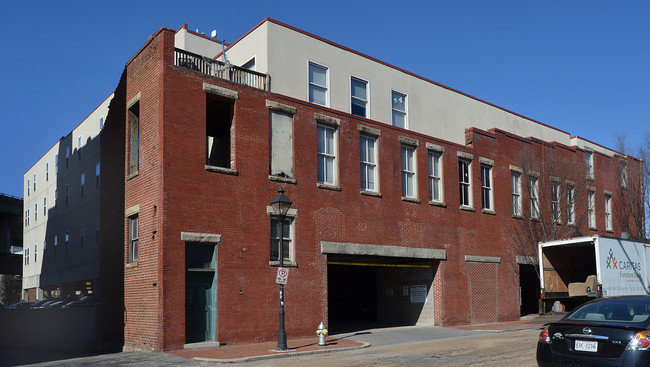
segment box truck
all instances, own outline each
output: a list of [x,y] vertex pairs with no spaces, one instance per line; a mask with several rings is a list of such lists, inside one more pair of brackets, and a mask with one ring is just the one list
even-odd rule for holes
[[650,273],[647,265],[650,260],[650,244],[623,239],[596,235],[592,236],[572,238],[539,243],[538,247],[541,294],[540,311],[547,311],[557,300],[568,309],[578,305],[591,298],[630,295],[650,294]]

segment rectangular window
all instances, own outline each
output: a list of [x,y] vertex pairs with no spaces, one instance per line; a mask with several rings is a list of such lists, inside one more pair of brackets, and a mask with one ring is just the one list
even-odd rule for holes
[[532,219],[539,219],[539,192],[538,177],[530,177],[529,185],[530,197],[530,215]]
[[27,188],[26,186],[27,192],[27,196],[31,195],[30,194],[31,186],[31,182],[29,178],[27,181]]
[[315,103],[320,105],[327,106],[328,96],[328,68],[323,66],[318,65],[310,62],[309,65],[309,102]]
[[66,207],[69,206],[69,196],[70,192],[69,188],[69,184],[66,184],[65,187],[65,201]]
[[559,223],[561,220],[560,192],[560,183],[552,179],[551,184],[551,200],[552,218],[554,223]]
[[586,175],[587,178],[592,179],[594,178],[594,155],[593,151],[585,151]]
[[128,259],[129,263],[133,263],[138,261],[139,252],[138,237],[139,230],[138,225],[138,216],[136,215],[129,218],[129,240]]
[[58,198],[58,189],[55,189],[54,194],[54,208],[58,207],[57,206]]
[[78,146],[77,150],[78,154],[78,159],[81,159],[82,157],[82,136],[79,136],[78,139]]
[[391,91],[392,120],[392,125],[403,128],[407,128],[407,95],[395,91]]
[[363,117],[368,117],[367,112],[368,97],[367,96],[367,82],[363,80],[353,77],[351,77],[350,86],[351,84],[351,114]]
[[401,167],[402,189],[402,197],[411,198],[416,198],[417,194],[416,183],[415,148],[411,146],[401,145]]
[[81,173],[80,180],[80,191],[81,197],[84,197],[85,193],[85,173]]
[[490,211],[494,210],[493,209],[493,204],[492,179],[492,167],[489,165],[481,164],[481,181],[482,203],[482,209]]
[[567,223],[571,225],[575,225],[575,189],[573,185],[567,185],[566,189],[567,193]]
[[54,235],[54,252],[55,256],[57,254],[58,242],[58,235]]
[[221,97],[215,94],[207,93],[206,96],[206,165],[215,167],[228,168],[233,168],[231,163],[232,159],[231,152],[232,143],[231,138],[234,115],[234,100],[229,98]]
[[29,218],[30,212],[29,214],[29,210],[28,208],[25,212],[25,226],[29,226]]
[[25,265],[29,265],[29,248],[26,247],[24,251],[24,263]]
[[472,207],[471,188],[471,171],[470,173],[471,165],[471,161],[463,159],[459,159],[459,172],[460,194],[460,205],[464,207]]
[[80,226],[80,245],[83,247],[85,244],[85,223],[81,223]]
[[275,110],[270,110],[270,175],[277,176],[288,178],[293,178],[293,115]]
[[595,203],[595,192],[590,190],[588,192],[588,225],[590,229],[595,229],[596,227]]
[[70,149],[70,146],[66,146],[66,168],[69,168]]
[[511,180],[512,202],[512,215],[518,217],[522,217],[522,207],[521,184],[521,173],[511,171]]
[[368,136],[362,135],[360,137],[360,166],[361,186],[361,190],[376,192],[377,190],[377,171],[376,148],[376,138]]
[[38,219],[38,203],[35,203],[34,206],[34,221],[37,221]]
[[100,162],[96,163],[96,188],[99,188],[100,186]]
[[328,184],[336,184],[336,140],[335,136],[336,131],[333,127],[322,125],[317,125],[317,155],[318,160],[317,164],[318,176],[318,182]]
[[129,175],[137,173],[139,170],[139,152],[140,148],[139,123],[139,100],[128,109],[129,127]]
[[46,162],[46,167],[45,165],[46,171],[46,182],[49,182],[49,162]]
[[35,244],[34,249],[34,262],[35,264],[38,260],[38,246],[39,245]]
[[99,127],[100,131],[103,130],[104,126],[104,117],[102,117],[104,116],[100,117],[99,122]]
[[627,164],[625,161],[621,160],[619,164],[620,176],[620,184],[622,188],[627,188]]
[[429,191],[429,200],[433,202],[442,202],[442,183],[441,156],[440,152],[428,151]]
[[[294,219],[285,217],[282,224],[282,232],[283,242],[282,240],[283,261],[293,261],[294,255],[293,243],[292,239],[293,237],[293,228],[292,224]],[[280,235],[280,220],[276,217],[271,217],[271,221],[270,258],[271,261],[279,261],[280,251],[279,247]]]
[[46,216],[47,214],[47,197],[44,197],[43,200],[43,216]]
[[37,176],[35,172],[34,174],[33,177],[33,189],[35,193],[36,191],[36,180]]
[[69,250],[69,231],[66,231],[65,234],[65,247],[67,253]]
[[613,231],[612,209],[611,204],[611,195],[607,194],[605,196],[605,216],[606,230],[609,231]]

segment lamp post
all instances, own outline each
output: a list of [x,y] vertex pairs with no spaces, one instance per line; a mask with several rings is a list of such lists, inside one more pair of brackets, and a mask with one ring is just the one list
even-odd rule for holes
[[[283,244],[283,223],[287,213],[292,203],[288,197],[284,195],[284,191],[281,187],[278,191],[278,195],[274,198],[270,204],[276,216],[277,214],[280,229],[279,234],[279,244],[278,248],[279,254],[279,266],[284,267]],[[280,300],[279,323],[279,327],[277,349],[280,350],[287,350],[287,345],[285,328],[284,297],[284,284],[280,284]]]

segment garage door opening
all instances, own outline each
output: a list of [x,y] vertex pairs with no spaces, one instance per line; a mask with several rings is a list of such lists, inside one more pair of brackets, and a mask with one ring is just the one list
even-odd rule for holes
[[434,271],[434,263],[420,259],[404,259],[373,257],[368,256],[351,258],[338,255],[329,255],[328,260],[328,310],[329,328],[332,333],[348,332],[376,328],[422,324],[433,325],[433,297],[431,293]]
[[539,306],[540,286],[539,277],[535,266],[528,264],[520,264],[519,267],[520,295],[520,313],[522,317],[527,315],[539,313]]

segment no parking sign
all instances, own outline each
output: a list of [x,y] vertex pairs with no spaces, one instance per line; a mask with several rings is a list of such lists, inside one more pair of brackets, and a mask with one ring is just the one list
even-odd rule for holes
[[279,284],[285,284],[287,283],[288,273],[288,269],[283,267],[279,267],[277,272],[276,283]]

